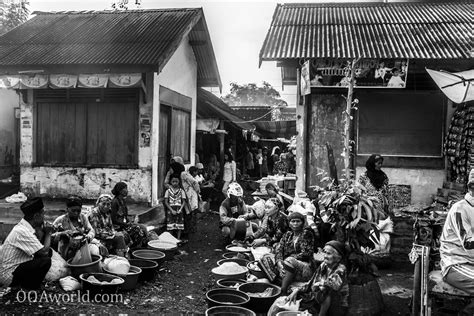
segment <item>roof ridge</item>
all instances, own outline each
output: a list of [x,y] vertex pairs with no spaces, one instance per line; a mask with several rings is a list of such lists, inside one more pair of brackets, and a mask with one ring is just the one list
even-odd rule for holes
[[281,3],[277,5],[282,8],[289,7],[352,7],[383,6],[396,6],[400,5],[402,6],[427,5],[431,5],[435,6],[440,5],[452,5],[469,4],[472,2],[469,0],[462,0],[456,1],[448,0],[437,2],[427,2],[420,0],[415,1],[405,2],[329,2],[307,3]]
[[31,14],[40,15],[44,15],[77,14],[117,14],[140,13],[164,12],[183,11],[197,11],[203,9],[199,7],[193,8],[173,8],[151,9],[146,9],[124,10],[91,10],[69,11],[35,11]]

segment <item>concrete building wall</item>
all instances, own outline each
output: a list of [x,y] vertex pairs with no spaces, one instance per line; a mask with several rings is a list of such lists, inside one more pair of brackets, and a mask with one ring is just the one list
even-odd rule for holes
[[17,165],[16,148],[17,137],[15,127],[15,108],[19,106],[19,95],[14,90],[0,89],[0,180],[9,177],[14,171],[15,165]]
[[[160,100],[159,95],[159,87],[162,86],[181,94],[190,97],[192,100],[191,125],[190,154],[190,164],[193,165],[195,157],[196,127],[197,86],[197,62],[192,48],[189,44],[189,40],[186,36],[176,51],[165,66],[160,73],[155,73],[153,77],[153,112],[152,135],[158,135],[159,127]],[[158,152],[160,137],[152,137],[151,143],[152,175],[152,197],[151,199],[152,205],[157,205],[160,197],[158,195],[158,186],[163,184],[158,184]]]
[[[119,180],[128,183],[129,197],[135,202],[149,202],[151,198],[151,167],[146,156],[150,154],[149,148],[138,147],[138,158],[139,166],[135,169],[93,168],[63,167],[35,166],[34,119],[33,115],[34,109],[33,91],[28,91],[28,102],[21,104],[21,137],[20,160],[21,171],[20,180],[22,192],[28,195],[55,198],[63,198],[72,195],[77,195],[87,199],[95,199],[102,193],[110,194],[113,187]],[[151,112],[151,104],[145,104],[141,96],[139,103],[139,111],[142,116]]]
[[[311,97],[311,106],[307,116],[308,126],[307,144],[300,142],[296,143],[298,147],[306,147],[306,151],[308,159],[305,175],[307,179],[306,188],[313,185],[320,185],[319,181],[322,177],[317,175],[319,172],[318,168],[328,172],[329,170],[327,150],[325,145],[327,141],[333,147],[339,179],[343,176],[344,161],[341,155],[343,151],[343,140],[342,133],[344,124],[342,111],[343,112],[345,108],[345,99],[340,95],[313,94]],[[412,198],[410,203],[419,204],[427,204],[432,202],[432,196],[436,194],[438,188],[442,187],[443,183],[446,179],[446,169],[396,168],[382,167],[384,171],[388,175],[390,184],[410,185]],[[451,102],[448,102],[446,117],[445,133],[447,131],[455,108]],[[356,178],[365,171],[365,166],[360,166],[356,168]]]
[[[20,178],[22,191],[31,195],[39,195],[52,198],[65,197],[74,194],[89,199],[95,199],[102,193],[109,193],[117,181],[125,181],[128,185],[130,199],[137,202],[149,202],[154,205],[157,203],[156,190],[157,180],[153,171],[156,167],[158,142],[160,138],[158,134],[159,96],[159,86],[162,85],[177,92],[192,98],[191,149],[191,163],[194,163],[196,114],[196,103],[197,63],[191,47],[186,38],[159,75],[155,74],[148,76],[152,80],[147,80],[147,100],[141,95],[139,105],[139,130],[141,129],[144,121],[148,120],[151,125],[151,141],[150,146],[138,146],[138,168],[134,169],[58,167],[35,166],[34,152],[34,108],[33,91],[28,91],[28,101],[21,104],[21,141],[20,156],[21,174]],[[140,131],[135,137],[141,138]]]

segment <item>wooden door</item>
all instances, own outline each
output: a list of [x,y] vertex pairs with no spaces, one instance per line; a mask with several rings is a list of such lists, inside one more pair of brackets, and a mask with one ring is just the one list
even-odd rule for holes
[[169,164],[171,156],[170,149],[170,128],[171,112],[170,108],[165,106],[161,105],[159,121],[159,131],[158,166],[158,198],[163,197],[164,193],[164,182],[166,174],[169,168]]

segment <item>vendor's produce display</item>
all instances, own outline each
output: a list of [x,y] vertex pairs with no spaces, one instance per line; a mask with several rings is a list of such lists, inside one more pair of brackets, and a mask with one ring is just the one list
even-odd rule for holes
[[211,271],[217,279],[232,278],[245,278],[246,275],[248,271],[248,269],[234,262],[226,262],[221,265],[212,269]]
[[449,170],[449,174],[451,181],[459,183],[466,183],[468,173],[470,169],[474,167],[474,105],[471,103],[466,103],[458,106],[452,117],[450,126],[445,141],[445,153],[449,162],[448,166]]

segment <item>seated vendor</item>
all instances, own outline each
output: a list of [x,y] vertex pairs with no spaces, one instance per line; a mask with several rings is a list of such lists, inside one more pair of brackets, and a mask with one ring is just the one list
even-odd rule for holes
[[[74,256],[83,244],[84,238],[90,243],[92,242],[95,236],[95,232],[88,219],[85,215],[81,213],[82,207],[82,200],[78,197],[73,196],[68,199],[66,204],[67,208],[66,214],[60,216],[52,223],[57,232],[53,235],[54,239],[53,242],[57,245],[58,251],[65,260],[68,260]],[[100,250],[100,243],[96,239],[95,243]],[[106,249],[104,248],[102,253],[106,255]],[[89,250],[93,250],[94,246],[91,246]]]
[[285,209],[283,197],[279,194],[279,188],[273,183],[270,182],[266,184],[265,188],[267,192],[268,197],[270,198],[274,198],[278,200],[278,204],[277,204],[279,211],[284,212],[285,212]]
[[95,205],[88,217],[89,220],[95,232],[95,236],[107,249],[110,253],[125,257],[127,252],[126,239],[129,239],[125,232],[118,232],[114,230],[111,215],[111,206],[112,196],[107,194],[101,194],[97,200]]
[[[0,284],[14,288],[21,288],[34,290],[39,288],[51,266],[51,250],[50,248],[51,236],[53,230],[52,226],[44,222],[44,206],[41,198],[31,198],[24,202],[20,207],[24,215],[23,219],[13,228],[7,237],[0,251]],[[37,232],[43,237],[39,239],[35,232]]]
[[273,315],[282,310],[281,306],[288,302],[294,302],[301,299],[299,310],[304,311],[306,310],[313,315],[317,315],[321,316],[328,315],[346,315],[348,303],[348,298],[349,290],[347,280],[347,272],[344,263],[345,252],[346,253],[344,244],[338,241],[333,240],[326,243],[324,247],[324,260],[315,272],[309,281],[302,286],[294,288],[288,297],[282,297],[277,300],[270,309],[268,315]]
[[285,233],[281,239],[276,254],[276,262],[278,270],[282,279],[282,285],[281,287],[282,295],[286,295],[289,286],[293,281],[304,282],[308,281],[311,277],[315,270],[314,253],[314,236],[312,232],[305,227],[305,216],[298,212],[293,212],[288,215],[288,219],[290,230]]
[[235,224],[235,219],[242,215],[247,214],[247,208],[242,198],[243,196],[243,189],[237,182],[233,182],[229,184],[227,192],[228,197],[222,202],[219,209],[220,219],[220,225],[223,237],[224,237],[229,241],[230,237],[231,225]]
[[[445,282],[474,296],[474,169],[472,169],[469,175],[468,182],[468,192],[463,199],[454,204],[449,211],[445,222],[440,240],[440,250],[442,274]],[[474,310],[474,305],[469,307]]]
[[[275,249],[281,238],[289,229],[286,215],[279,212],[279,201],[275,198],[271,198],[265,202],[265,212],[262,220],[256,232],[251,236],[253,240],[251,245],[254,247],[265,245]],[[241,216],[243,218],[247,220],[255,219],[256,215],[253,211],[249,213]]]

